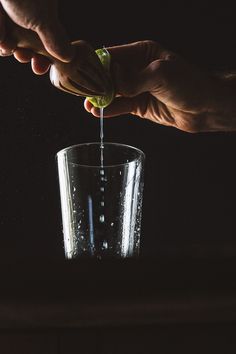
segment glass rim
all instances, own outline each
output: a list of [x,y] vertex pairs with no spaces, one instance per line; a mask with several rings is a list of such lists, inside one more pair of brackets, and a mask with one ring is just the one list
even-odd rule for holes
[[[86,142],[88,143],[84,143],[74,144],[70,146],[64,148],[60,150],[56,153],[56,157],[57,159],[62,155],[63,155],[70,150],[74,148],[78,148],[84,146],[99,145],[102,143],[100,142]],[[145,153],[140,149],[131,145],[121,143],[111,142],[103,142],[103,145],[109,145],[121,147],[130,149],[137,152],[139,156],[138,158],[140,158],[141,157],[144,161],[145,157]],[[131,163],[136,160],[138,159],[136,158],[135,158],[128,162],[114,164],[104,165],[103,168],[109,168],[114,167],[127,165]],[[76,165],[80,167],[93,168],[101,168],[101,165],[90,165],[75,163]]]

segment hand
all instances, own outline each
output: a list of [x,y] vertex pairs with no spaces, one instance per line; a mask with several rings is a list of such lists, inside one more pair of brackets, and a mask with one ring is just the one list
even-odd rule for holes
[[57,11],[57,0],[0,0],[0,51],[2,56],[11,55],[14,53],[16,59],[21,62],[29,62],[31,59],[33,71],[37,74],[41,74],[46,73],[50,65],[50,61],[44,57],[24,49],[17,49],[16,44],[10,37],[10,35],[7,31],[6,23],[9,19],[18,25],[22,27],[36,32],[40,38],[45,48],[49,54],[58,59],[65,62],[68,62],[72,59],[73,51],[64,29],[58,20]]
[[[107,48],[111,55],[112,63],[112,74],[117,95],[113,102],[104,111],[104,117],[110,117],[130,113],[138,116],[142,118],[146,118],[163,125],[174,127],[187,132],[195,132],[215,130],[221,130],[224,123],[216,121],[219,117],[215,118],[222,95],[221,88],[217,81],[184,61],[183,59],[170,51],[163,49],[158,43],[151,41],[142,41],[120,46]],[[94,107],[88,100],[85,100],[85,109],[90,112],[95,116],[99,117],[99,110]]]

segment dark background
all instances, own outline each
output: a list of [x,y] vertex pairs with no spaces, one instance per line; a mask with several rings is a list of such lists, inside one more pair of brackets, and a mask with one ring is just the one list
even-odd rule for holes
[[[83,108],[83,99],[63,93],[52,86],[47,75],[40,77],[33,75],[29,65],[21,65],[12,58],[0,58],[0,163],[0,258],[29,256],[60,258],[64,258],[61,225],[60,203],[55,158],[56,151],[71,144],[99,140],[99,121],[91,117]],[[216,245],[234,244],[236,235],[235,207],[236,193],[235,153],[236,149],[236,133],[212,133],[188,134],[127,115],[105,121],[105,140],[130,144],[142,149],[146,155],[142,237],[142,256],[156,256],[161,248],[190,245]],[[176,3],[156,1],[155,6],[147,1],[132,3],[129,10],[126,2],[92,3],[60,1],[61,18],[67,29],[71,40],[84,39],[96,47],[107,46],[145,39],[153,39],[207,70],[230,70],[236,68],[236,54],[235,41],[236,35],[235,14],[232,7],[222,4],[180,2]]]

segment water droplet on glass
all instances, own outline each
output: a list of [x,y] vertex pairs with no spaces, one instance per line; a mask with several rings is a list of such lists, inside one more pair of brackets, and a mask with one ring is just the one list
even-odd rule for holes
[[115,226],[114,225],[113,221],[111,224],[111,227]]
[[104,240],[102,246],[105,250],[106,249],[108,248],[108,244],[107,241]]
[[99,220],[101,223],[104,223],[105,219],[105,217],[102,213],[102,215],[100,215]]

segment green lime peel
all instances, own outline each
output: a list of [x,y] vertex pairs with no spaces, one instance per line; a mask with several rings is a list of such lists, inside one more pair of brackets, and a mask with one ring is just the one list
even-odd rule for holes
[[[112,101],[114,97],[114,89],[111,80],[111,87],[108,94],[104,96],[101,96],[87,97],[88,101],[95,107],[100,108],[104,108],[108,106]],[[104,67],[107,72],[110,73],[110,66],[111,58],[110,54],[106,48],[101,48],[103,49],[98,49],[95,51],[100,60]]]

